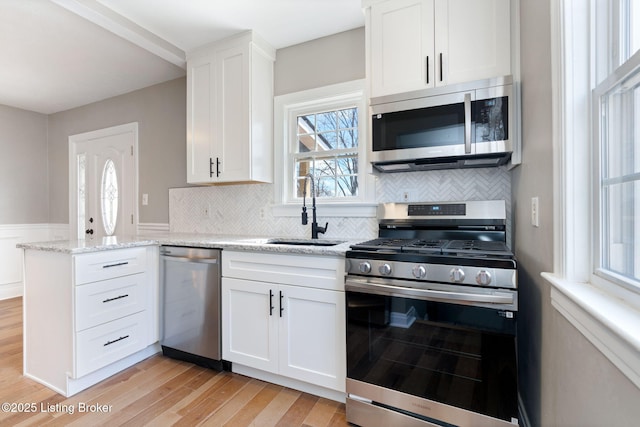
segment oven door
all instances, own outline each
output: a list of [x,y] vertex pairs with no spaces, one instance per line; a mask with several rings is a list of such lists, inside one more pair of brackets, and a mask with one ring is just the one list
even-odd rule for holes
[[[516,310],[517,291],[502,290],[494,291],[434,283],[435,290],[415,289],[413,282],[389,279],[351,278],[346,279],[347,319],[347,421],[362,425],[381,425],[387,422],[403,422],[407,416],[428,421],[434,425],[509,425],[517,420]],[[384,418],[390,413],[395,413],[402,418]]]

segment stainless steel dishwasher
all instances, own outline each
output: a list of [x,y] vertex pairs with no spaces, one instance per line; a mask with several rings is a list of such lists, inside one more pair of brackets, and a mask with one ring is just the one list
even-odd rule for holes
[[161,312],[160,341],[164,355],[220,370],[224,368],[221,358],[221,309],[220,250],[216,249],[170,246],[162,246],[160,251],[161,261]]

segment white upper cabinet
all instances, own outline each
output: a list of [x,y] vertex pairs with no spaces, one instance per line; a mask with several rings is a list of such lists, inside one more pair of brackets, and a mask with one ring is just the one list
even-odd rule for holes
[[363,0],[367,15],[366,26],[368,45],[368,63],[371,86],[371,96],[375,97],[511,74],[511,33],[509,0]]
[[187,183],[273,182],[273,67],[275,51],[250,30],[237,36],[201,48],[189,54],[187,64]]

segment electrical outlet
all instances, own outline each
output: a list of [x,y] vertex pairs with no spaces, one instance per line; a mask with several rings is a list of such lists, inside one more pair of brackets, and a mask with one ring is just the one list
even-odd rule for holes
[[148,204],[148,195],[149,194],[146,193],[142,194],[142,204],[143,206],[147,206]]
[[265,208],[263,207],[262,206],[259,210],[259,215],[260,219],[264,219],[265,217]]
[[537,227],[539,227],[539,198],[537,197],[532,197],[531,200],[531,222],[532,226]]
[[401,197],[401,201],[406,203],[411,201],[413,196],[412,191],[413,190],[404,190],[402,193]]

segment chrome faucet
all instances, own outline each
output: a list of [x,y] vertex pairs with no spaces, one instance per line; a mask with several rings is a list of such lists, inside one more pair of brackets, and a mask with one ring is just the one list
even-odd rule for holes
[[316,205],[315,186],[313,177],[311,174],[307,174],[304,181],[303,188],[303,196],[302,219],[302,225],[306,225],[308,222],[308,218],[306,204],[306,193],[307,179],[311,179],[312,208],[312,239],[318,239],[318,233],[324,234],[328,227],[328,221],[325,225],[325,227],[321,227],[317,225],[316,210]]

